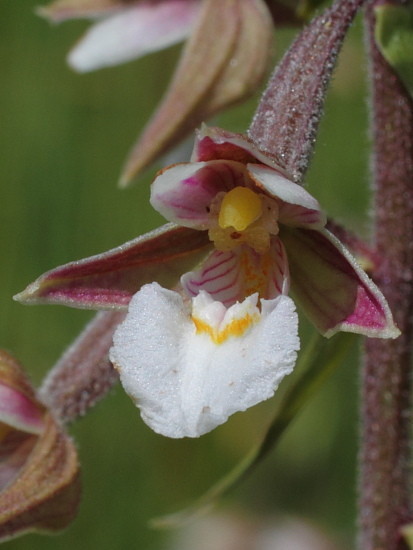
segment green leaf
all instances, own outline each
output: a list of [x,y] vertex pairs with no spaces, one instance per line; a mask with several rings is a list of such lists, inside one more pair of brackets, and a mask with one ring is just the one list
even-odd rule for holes
[[209,511],[217,502],[221,498],[252,473],[255,469],[279,441],[282,435],[290,423],[326,379],[335,369],[339,365],[354,339],[354,335],[341,332],[328,341],[316,332],[313,338],[301,354],[296,369],[300,374],[293,382],[279,401],[276,413],[262,441],[251,450],[238,465],[214,485],[191,505],[179,512],[153,519],[150,524],[156,528],[174,528],[182,525]]
[[412,97],[413,95],[413,8],[410,4],[405,6],[397,5],[385,4],[375,7],[376,20],[375,39],[378,47],[383,56],[394,69],[406,87]]

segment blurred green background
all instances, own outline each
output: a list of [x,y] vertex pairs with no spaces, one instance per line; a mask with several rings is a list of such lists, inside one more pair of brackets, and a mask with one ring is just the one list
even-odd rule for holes
[[[11,297],[46,270],[63,263],[106,250],[163,223],[148,205],[148,187],[156,167],[148,171],[134,187],[122,192],[115,186],[125,156],[162,95],[179,53],[179,46],[122,66],[85,75],[74,74],[65,63],[66,52],[89,24],[79,21],[52,26],[34,14],[35,1],[2,0],[1,7],[1,122],[0,345],[22,361],[36,385],[92,314],[57,306],[25,307],[12,301]],[[154,434],[141,421],[136,409],[118,386],[90,414],[70,429],[78,445],[83,471],[83,500],[77,520],[63,534],[52,537],[31,535],[4,543],[5,549],[120,549],[167,550],[177,534],[152,530],[147,525],[149,518],[179,509],[201,493],[236,463],[264,432],[274,410],[276,398],[234,417],[225,425],[198,440],[171,441]],[[351,547],[354,530],[356,472],[358,360],[357,339],[346,360],[295,422],[279,446],[253,476],[223,502],[218,512],[229,512],[252,521],[264,519],[271,521],[285,514],[306,518],[336,539],[345,548]],[[359,23],[350,33],[330,93],[314,160],[308,178],[310,188],[330,214],[365,235],[368,228],[368,139],[361,29]],[[214,123],[235,131],[246,130],[259,96],[217,118]],[[276,51],[279,57],[295,33],[285,29],[277,34]],[[195,540],[190,550],[198,549]]]

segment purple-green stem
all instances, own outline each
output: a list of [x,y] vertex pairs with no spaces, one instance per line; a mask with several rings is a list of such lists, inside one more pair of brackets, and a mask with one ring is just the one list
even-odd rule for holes
[[62,423],[68,423],[83,415],[100,400],[104,397],[118,379],[118,375],[112,366],[108,358],[108,353],[111,346],[113,333],[119,323],[123,320],[126,313],[122,311],[100,311],[95,316],[52,369],[43,382],[39,391],[39,395],[42,400]]
[[374,39],[374,1],[366,8],[366,27],[371,59],[372,105],[371,119],[373,143],[374,219],[374,241],[380,263],[375,272],[375,280],[387,298],[402,335],[394,340],[366,339],[365,360],[362,376],[361,412],[362,416],[359,485],[359,550],[404,550],[408,548],[400,534],[400,528],[412,519],[410,491],[411,373],[411,354],[413,295],[413,102],[400,80],[378,51]]

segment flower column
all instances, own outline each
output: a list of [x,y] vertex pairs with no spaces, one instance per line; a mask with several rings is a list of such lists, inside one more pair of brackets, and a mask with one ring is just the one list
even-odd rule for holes
[[400,537],[400,527],[411,519],[409,475],[409,437],[411,418],[410,385],[413,289],[413,102],[396,74],[377,49],[374,39],[375,6],[372,2],[368,7],[366,17],[372,63],[371,74],[373,89],[372,129],[374,140],[373,172],[375,184],[375,238],[378,255],[381,261],[374,278],[386,296],[402,334],[398,339],[382,341],[370,339],[366,340],[366,357],[363,375],[362,412],[363,420],[360,459],[360,532],[359,548],[363,550],[401,550],[407,547]]

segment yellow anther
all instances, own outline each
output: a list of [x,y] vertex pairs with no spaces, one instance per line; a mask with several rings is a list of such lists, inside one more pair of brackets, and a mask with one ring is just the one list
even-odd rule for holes
[[222,201],[218,219],[219,226],[224,229],[228,227],[233,227],[237,231],[243,231],[251,224],[261,216],[262,212],[262,203],[260,197],[247,187],[236,187],[225,195]]

